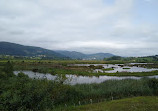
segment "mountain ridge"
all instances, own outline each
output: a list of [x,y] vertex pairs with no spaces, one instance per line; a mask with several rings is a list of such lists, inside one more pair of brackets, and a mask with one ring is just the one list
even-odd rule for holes
[[58,50],[51,50],[39,47],[33,46],[27,46],[15,43],[1,41],[0,44],[0,55],[5,55],[22,56],[39,56],[39,55],[44,57],[45,55],[48,58],[52,58],[56,59],[54,58],[62,59],[64,58],[71,59],[69,58],[73,59],[90,60],[101,60],[105,58],[115,56],[115,55],[108,53],[101,53],[89,54],[85,54],[80,52],[74,51]]
[[88,54],[80,53],[82,52],[72,51],[59,50],[57,51],[56,52],[71,58],[74,59],[79,59],[92,60],[96,60],[94,59],[99,60],[103,60],[104,58],[108,58],[114,56],[116,56],[110,53],[100,53]]
[[59,58],[57,59],[67,58],[66,56],[59,54],[54,51],[38,47],[31,46],[27,46],[15,43],[5,42],[0,42],[0,54],[2,55],[6,55],[21,56],[34,56],[41,55],[45,56],[44,55],[49,58],[55,59]]

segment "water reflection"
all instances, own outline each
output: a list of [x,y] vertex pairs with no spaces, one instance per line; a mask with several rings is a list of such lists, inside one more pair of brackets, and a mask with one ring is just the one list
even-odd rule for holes
[[105,70],[106,69],[111,68],[114,70],[105,71],[102,69],[95,69],[94,72],[102,72],[109,73],[124,72],[149,72],[153,71],[158,70],[158,69],[154,68],[149,69],[147,68],[140,67],[134,66],[130,66],[128,65],[141,64],[148,64],[146,63],[132,63],[128,64],[73,64],[69,66],[88,66],[92,65],[97,66],[103,66]]
[[[99,83],[109,80],[115,80],[130,79],[140,79],[143,77],[138,77],[130,76],[124,77],[108,76],[97,76],[99,77],[94,76],[88,77],[90,76],[84,76],[68,75],[67,73],[66,77],[68,78],[65,82],[66,84],[70,84],[72,85],[77,84],[81,84],[88,83],[86,84],[95,83]],[[15,76],[16,75],[21,72],[22,72],[27,75],[31,78],[38,79],[43,79],[54,80],[58,77],[57,76],[49,74],[50,73],[45,74],[41,73],[37,73],[30,71],[14,71]],[[158,78],[158,75],[154,76],[147,76],[150,78]]]

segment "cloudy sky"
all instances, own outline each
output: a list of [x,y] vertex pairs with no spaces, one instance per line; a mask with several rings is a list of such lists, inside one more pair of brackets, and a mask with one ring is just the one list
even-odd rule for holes
[[0,0],[0,41],[5,41],[17,43],[27,45],[37,46],[49,49],[56,50],[63,50],[78,51],[86,53],[90,53],[103,52],[111,53],[123,56],[138,56],[153,55],[158,54],[158,0]]

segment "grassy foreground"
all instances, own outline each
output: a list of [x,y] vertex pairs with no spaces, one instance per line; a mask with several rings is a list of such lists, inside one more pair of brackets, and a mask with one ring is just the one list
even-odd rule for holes
[[111,101],[109,102],[104,102],[93,104],[80,106],[66,109],[62,109],[62,111],[158,111],[158,97],[156,96],[146,96],[142,97],[137,97],[124,99]]

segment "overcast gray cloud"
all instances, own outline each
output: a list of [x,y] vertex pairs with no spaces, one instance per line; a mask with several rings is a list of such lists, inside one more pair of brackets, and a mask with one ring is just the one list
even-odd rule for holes
[[155,10],[158,10],[157,6],[158,4],[157,0],[92,0],[0,0],[0,41],[6,41],[18,43],[26,45],[38,46],[41,47],[54,50],[73,50],[80,51],[85,53],[106,52],[112,53],[124,56],[136,56],[151,55],[158,54],[158,50],[157,46],[158,40],[158,24],[157,20],[158,16],[155,12]]

